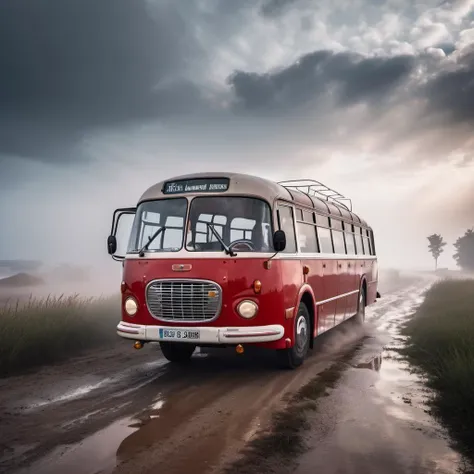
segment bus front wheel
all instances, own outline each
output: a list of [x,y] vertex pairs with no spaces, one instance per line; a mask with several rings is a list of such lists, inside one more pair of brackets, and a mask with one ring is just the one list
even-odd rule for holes
[[166,342],[160,341],[160,347],[162,352],[164,356],[168,361],[176,363],[184,363],[190,360],[191,357],[194,352],[196,347],[194,344],[175,342]]
[[290,348],[277,350],[277,356],[280,367],[294,369],[301,365],[306,357],[309,349],[311,333],[310,314],[308,308],[302,301],[299,306],[294,327],[294,345]]

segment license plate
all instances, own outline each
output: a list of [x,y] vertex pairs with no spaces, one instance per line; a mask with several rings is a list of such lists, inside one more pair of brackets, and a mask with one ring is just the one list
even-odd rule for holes
[[159,328],[159,335],[160,339],[186,340],[199,340],[200,334],[200,330],[193,330],[171,329],[167,329]]

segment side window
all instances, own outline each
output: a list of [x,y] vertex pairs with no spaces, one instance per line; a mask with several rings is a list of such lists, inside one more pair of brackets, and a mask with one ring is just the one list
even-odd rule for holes
[[334,229],[338,230],[342,230],[343,229],[342,225],[342,221],[341,221],[337,219],[331,218],[331,227]]
[[355,237],[356,245],[356,249],[357,255],[363,255],[364,253],[361,231],[360,227],[354,226]]
[[374,235],[372,229],[369,233],[370,244],[371,250],[371,255],[376,255],[376,253],[374,241]]
[[318,247],[316,235],[316,229],[315,225],[299,222],[297,223],[298,231],[298,238],[299,248],[301,252],[306,253],[318,253]]
[[285,206],[279,206],[278,212],[279,216],[279,221],[280,229],[284,231],[286,235],[286,247],[284,253],[296,253],[296,239],[294,227],[293,212],[291,207]]
[[344,241],[344,236],[342,231],[332,230],[333,239],[334,245],[334,252],[337,254],[346,254],[345,246]]
[[329,227],[329,218],[318,214],[316,214],[316,224],[319,226],[325,227]]
[[364,236],[363,240],[364,248],[364,254],[366,255],[370,255],[371,253],[370,249],[369,238],[365,236]]
[[303,211],[303,218],[304,222],[311,223],[315,224],[314,223],[313,213],[308,211]]
[[321,253],[334,253],[333,248],[331,237],[331,232],[329,228],[322,227],[318,227],[317,229],[319,242],[319,245]]
[[367,229],[364,231],[366,236],[366,242],[363,243],[366,244],[366,249],[368,249],[368,253],[369,255],[373,255],[372,243],[370,230],[368,229]]
[[355,255],[356,253],[355,245],[354,234],[347,232],[346,231],[345,236],[347,250],[347,254],[350,255]]

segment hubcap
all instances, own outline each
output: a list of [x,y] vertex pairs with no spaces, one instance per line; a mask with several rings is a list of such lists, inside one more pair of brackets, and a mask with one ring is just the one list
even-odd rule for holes
[[296,328],[296,339],[295,344],[297,353],[300,354],[304,353],[308,338],[308,327],[306,318],[302,314],[298,318]]

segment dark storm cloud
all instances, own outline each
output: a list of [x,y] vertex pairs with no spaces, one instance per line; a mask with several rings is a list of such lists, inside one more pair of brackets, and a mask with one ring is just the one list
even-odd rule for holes
[[470,51],[463,55],[457,62],[456,67],[440,73],[434,78],[428,82],[423,91],[424,96],[429,100],[429,111],[446,113],[453,123],[474,123],[474,47]]
[[[429,125],[429,118],[443,116],[448,125],[474,123],[474,47],[470,50],[457,51],[458,57],[448,63],[440,58],[424,54],[418,56],[404,55],[367,58],[357,54],[348,52],[336,53],[329,51],[320,51],[307,54],[290,66],[275,72],[262,74],[240,71],[236,72],[229,77],[229,82],[234,93],[237,108],[255,114],[286,114],[305,107],[317,109],[318,104],[331,97],[333,107],[340,110],[346,106],[360,103],[369,105],[373,114],[389,110],[389,105],[409,104],[411,100],[424,99],[426,104],[424,122]],[[419,67],[426,72],[421,82],[413,77],[413,72]],[[412,124],[416,129],[418,124]]]
[[388,93],[410,74],[415,64],[413,56],[398,56],[387,58],[366,58],[358,54],[345,52],[337,53],[330,51],[318,51],[304,56],[294,64],[276,73],[257,74],[238,71],[228,78],[238,102],[249,110],[271,111],[275,109],[290,109],[306,104],[326,95],[336,92],[338,106],[344,106],[362,101],[367,102],[379,102],[389,97]]
[[263,16],[269,17],[281,14],[286,8],[296,3],[299,0],[266,0],[261,7],[260,11]]
[[28,156],[44,155],[48,159],[61,154],[57,152],[91,128],[125,123],[131,121],[178,113],[192,108],[200,102],[199,90],[191,83],[177,80],[184,67],[188,54],[194,54],[187,39],[184,21],[176,11],[164,4],[155,6],[151,15],[145,0],[4,0],[0,4],[0,125],[0,152]]

